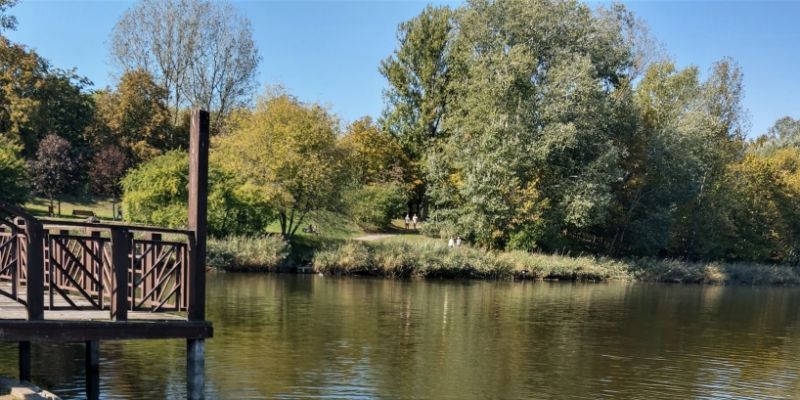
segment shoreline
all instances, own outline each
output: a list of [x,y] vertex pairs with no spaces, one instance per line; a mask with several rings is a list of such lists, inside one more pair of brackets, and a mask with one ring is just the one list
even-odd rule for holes
[[[466,246],[455,248],[433,241],[411,242],[406,241],[354,240],[333,243],[313,249],[309,259],[301,260],[291,256],[289,250],[279,246],[270,238],[272,246],[241,246],[242,251],[228,247],[229,257],[219,257],[213,266],[215,270],[238,273],[292,273],[304,269],[315,274],[321,273],[328,276],[362,276],[392,279],[467,279],[490,280],[590,282],[624,281],[714,285],[779,286],[800,286],[800,266],[747,262],[698,262],[674,259],[636,258],[631,257],[618,259],[606,257],[557,255],[516,251],[490,251]],[[265,258],[264,250],[270,254]]]

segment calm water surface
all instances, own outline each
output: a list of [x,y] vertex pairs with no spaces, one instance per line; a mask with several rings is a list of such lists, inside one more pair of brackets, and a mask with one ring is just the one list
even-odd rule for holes
[[[217,274],[209,276],[209,317],[215,323],[215,338],[207,343],[208,398],[215,399],[525,399],[536,398],[705,399],[730,398],[777,399],[800,398],[800,290],[780,288],[717,287],[667,285],[482,282],[436,282],[322,278],[313,276]],[[185,341],[146,341],[101,343],[102,396],[108,399],[184,398]],[[69,399],[83,398],[82,345],[39,345],[34,346],[34,381]],[[0,358],[12,362],[0,363],[0,375],[15,375],[16,346],[0,343]]]

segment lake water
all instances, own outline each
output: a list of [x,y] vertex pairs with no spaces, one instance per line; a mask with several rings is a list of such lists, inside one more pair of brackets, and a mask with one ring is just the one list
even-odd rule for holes
[[[207,343],[207,397],[211,399],[521,399],[618,398],[623,399],[800,398],[800,289],[757,287],[708,287],[689,285],[535,283],[462,281],[401,281],[307,276],[215,274],[208,279],[208,316],[215,324],[215,337]],[[185,398],[185,341],[174,341],[108,342],[101,343],[101,370],[103,398],[111,399]],[[39,345],[34,345],[34,381],[68,399],[83,398],[83,345]],[[0,375],[16,375],[16,344],[0,344]]]

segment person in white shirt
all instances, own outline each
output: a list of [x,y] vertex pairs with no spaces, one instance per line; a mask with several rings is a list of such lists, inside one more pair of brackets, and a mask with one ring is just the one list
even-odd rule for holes
[[412,219],[413,223],[413,227],[416,231],[417,228],[418,218],[416,214],[415,214]]
[[455,245],[456,247],[460,247],[461,245],[462,240],[460,236],[458,236],[456,240]]
[[454,239],[451,237],[448,242],[448,247],[450,247],[450,248],[454,247],[455,243],[454,244]]

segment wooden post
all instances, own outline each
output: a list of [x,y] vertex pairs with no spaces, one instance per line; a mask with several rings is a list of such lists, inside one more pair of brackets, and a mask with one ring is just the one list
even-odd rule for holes
[[99,341],[94,340],[85,342],[85,384],[86,396],[88,400],[98,400],[100,396],[99,356]]
[[[190,259],[189,264],[188,320],[193,321],[205,321],[205,292],[207,221],[208,173],[209,127],[209,112],[202,110],[193,110],[191,120],[190,136],[189,177],[189,229],[194,233],[189,239]],[[188,339],[187,344],[187,397],[191,400],[203,399],[205,378],[204,367],[204,355],[205,341],[201,339]]]
[[194,245],[190,247],[190,261],[189,308],[188,313],[189,320],[196,321],[201,321],[205,319],[205,281],[207,222],[208,172],[209,124],[209,112],[202,110],[193,110],[191,120],[190,138],[189,177],[189,229],[194,232]]
[[112,319],[116,321],[123,321],[127,320],[129,304],[128,303],[129,269],[131,266],[131,261],[130,257],[132,246],[132,238],[130,232],[125,229],[116,228],[111,230],[112,261],[113,281],[111,312]]
[[28,312],[28,320],[44,320],[44,244],[45,236],[43,226],[37,221],[29,218],[26,222],[27,247],[26,251],[27,265],[26,277]]
[[29,382],[31,381],[31,342],[28,341],[18,342],[19,350],[19,380]]

